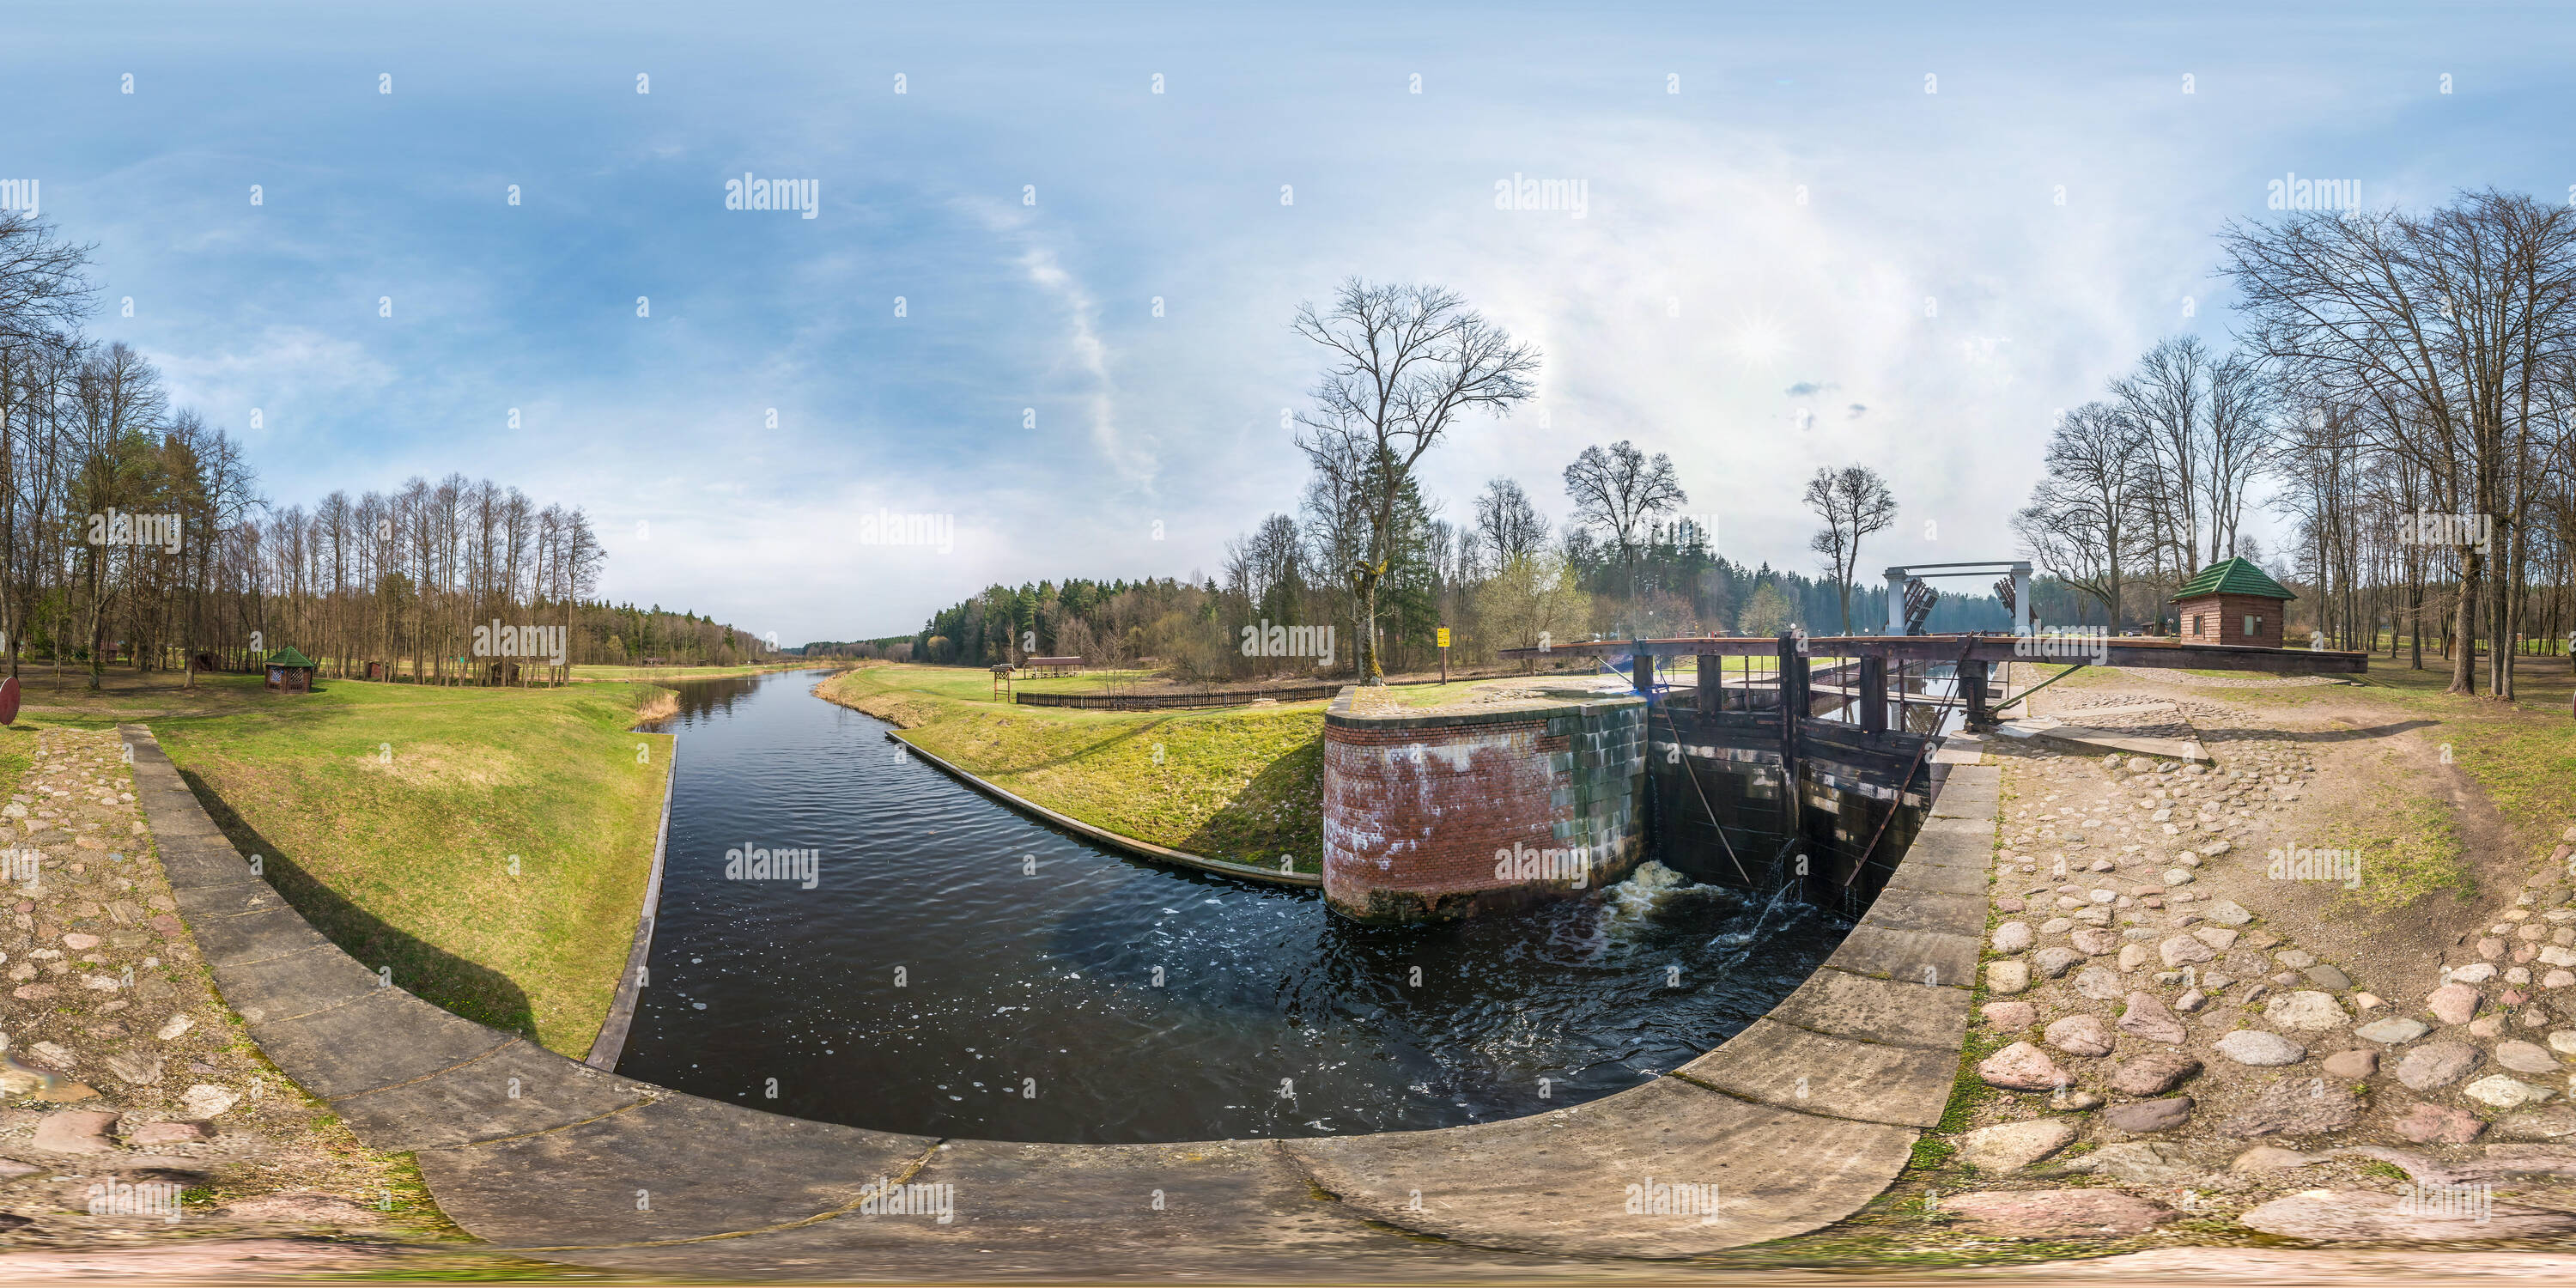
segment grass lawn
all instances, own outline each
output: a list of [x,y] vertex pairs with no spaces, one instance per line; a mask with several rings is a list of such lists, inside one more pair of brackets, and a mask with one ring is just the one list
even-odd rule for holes
[[590,684],[542,690],[455,688],[324,680],[312,696],[267,695],[258,676],[199,676],[196,694],[180,692],[177,677],[121,674],[103,696],[32,686],[19,722],[0,737],[0,779],[22,773],[39,725],[98,726],[143,719],[233,841],[247,854],[263,854],[269,880],[324,933],[368,966],[391,966],[396,983],[460,1015],[523,1034],[576,1059],[586,1053],[604,1016],[636,930],[668,770],[670,735],[629,733],[638,705],[661,690],[639,685]]
[[1276,868],[1281,855],[1292,856],[1297,871],[1319,872],[1322,701],[1192,712],[1107,712],[1013,705],[991,701],[989,674],[975,669],[892,664],[864,667],[824,682],[823,696],[902,726],[912,743],[1004,788],[1047,807],[1133,838],[1207,857]]

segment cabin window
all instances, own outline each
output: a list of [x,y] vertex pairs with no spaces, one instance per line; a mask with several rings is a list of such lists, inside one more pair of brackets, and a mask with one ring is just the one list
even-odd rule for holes
[[2260,637],[2262,617],[2254,615],[2246,615],[2245,620],[2244,632],[2249,638]]

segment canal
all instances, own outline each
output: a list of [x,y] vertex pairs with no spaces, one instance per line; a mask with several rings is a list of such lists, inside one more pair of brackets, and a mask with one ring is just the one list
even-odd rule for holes
[[[679,740],[663,894],[645,989],[619,1072],[695,1094],[786,1114],[888,1131],[1000,1140],[1111,1143],[1344,1134],[1447,1126],[1527,1115],[1604,1096],[1678,1067],[1763,1015],[1832,951],[1848,924],[1811,908],[1712,886],[1657,884],[1658,868],[1587,898],[1532,912],[1426,927],[1370,930],[1329,915],[1316,891],[1265,886],[1131,859],[1025,819],[901,752],[883,722],[811,695],[820,672],[685,682],[678,714],[658,726]],[[728,852],[770,852],[772,875],[727,868]]]

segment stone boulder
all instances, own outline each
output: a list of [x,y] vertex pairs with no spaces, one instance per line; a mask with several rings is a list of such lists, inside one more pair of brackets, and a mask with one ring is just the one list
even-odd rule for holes
[[2547,1048],[2531,1042],[2519,1040],[2506,1040],[2498,1043],[2494,1053],[2498,1063],[2505,1068],[2519,1073],[2534,1074],[2549,1074],[2558,1072],[2561,1066],[2556,1056]]
[[2257,1067],[2274,1067],[2295,1064],[2306,1057],[2306,1049],[2298,1043],[2280,1035],[2261,1030],[2243,1029],[2226,1034],[2215,1043],[2216,1052],[2234,1063]]
[[2410,1049],[2400,1061],[2396,1071],[2397,1079],[2410,1089],[2421,1092],[2449,1085],[2460,1080],[2484,1060],[2483,1054],[2468,1043],[2442,1039]]
[[2110,1075],[2109,1084],[2113,1090],[2132,1096],[2154,1096],[2168,1092],[2185,1080],[2201,1072],[2203,1067],[2200,1061],[2189,1056],[2173,1052],[2150,1052],[2122,1062]]
[[2048,1025],[2043,1034],[2046,1044],[2070,1055],[2086,1057],[2097,1057],[2109,1054],[2114,1047],[2114,1039],[2109,1028],[2100,1017],[2088,1014],[2076,1014],[2061,1018]]
[[2312,1032],[2341,1028],[2351,1018],[2329,993],[2311,990],[2296,990],[2275,995],[2265,1007],[2264,1017],[2267,1022],[2281,1028]]
[[2126,991],[2118,971],[2099,965],[2087,967],[2078,973],[2075,985],[2077,992],[2083,996],[2098,1001],[2117,1001],[2123,997]]
[[2552,1089],[2526,1083],[2503,1074],[2493,1074],[2473,1082],[2462,1088],[2462,1094],[2480,1102],[2500,1109],[2515,1109],[2544,1102],[2556,1095]]
[[2353,1031],[2358,1038],[2386,1045],[2399,1045],[2420,1038],[2430,1031],[2430,1027],[2421,1021],[2407,1017],[2389,1016],[2360,1026]]
[[2264,1088],[2253,1101],[2220,1124],[2221,1133],[2242,1140],[2271,1134],[2296,1138],[2341,1131],[2353,1125],[2359,1118],[2360,1102],[2346,1087],[2330,1080],[2294,1077],[2279,1080]]
[[2179,968],[2183,966],[2210,962],[2217,959],[2217,953],[2207,945],[2188,935],[2178,935],[2163,940],[2158,946],[2158,953],[2167,969]]
[[1939,1208],[1957,1217],[1959,1228],[1990,1237],[2026,1239],[2041,1238],[2110,1238],[2140,1235],[2179,1215],[2173,1209],[2117,1190],[2086,1189],[1977,1192],[1940,1199]]
[[2176,1096],[2115,1105],[2101,1112],[2102,1120],[2119,1130],[2133,1134],[2148,1134],[2172,1130],[2181,1126],[2189,1119],[2194,1103],[2191,1097]]
[[2081,953],[2063,946],[2052,946],[2041,950],[2032,957],[2033,964],[2040,975],[2050,979],[2062,978],[2068,971],[2085,960]]
[[2494,1203],[2482,1214],[2449,1210],[2443,1205],[2414,1202],[2395,1194],[2355,1190],[2311,1190],[2272,1200],[2240,1215],[2240,1223],[2261,1233],[2314,1242],[2378,1242],[2401,1243],[2559,1238],[2576,1231],[2576,1215],[2506,1203]]
[[31,1144],[34,1149],[71,1154],[94,1154],[115,1152],[121,1147],[109,1136],[118,1118],[116,1112],[61,1110],[46,1114],[38,1124]]
[[2407,1140],[2424,1144],[2467,1144],[2485,1129],[2485,1124],[2465,1110],[2419,1103],[2392,1121],[2392,1129]]
[[1981,1079],[1990,1085],[2011,1090],[2034,1091],[2050,1090],[2073,1081],[2043,1050],[2027,1042],[2015,1042],[1979,1063],[1978,1072]]
[[2079,1131],[2072,1121],[2062,1118],[2044,1118],[2021,1122],[2001,1124],[1971,1131],[1959,1139],[1958,1161],[1984,1172],[2001,1173],[2016,1171],[2060,1151],[2076,1139]]
[[2036,1010],[2029,1002],[1991,1002],[1981,1006],[1981,1013],[1988,1024],[1998,1028],[2014,1030],[2025,1028],[2036,1022]]
[[2481,995],[2477,988],[2464,984],[2452,983],[2437,988],[2428,996],[2426,1005],[2429,1012],[2444,1025],[2467,1024],[2475,1016]]
[[2157,995],[2143,991],[2132,991],[2126,996],[2124,1013],[2117,1023],[2118,1030],[2151,1042],[2178,1045],[2186,1039],[2186,1032],[2180,1020]]

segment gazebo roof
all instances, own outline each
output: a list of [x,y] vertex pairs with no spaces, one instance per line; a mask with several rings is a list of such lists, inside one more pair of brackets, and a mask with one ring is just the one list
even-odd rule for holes
[[2248,595],[2288,600],[2297,598],[2251,561],[2241,558],[2230,558],[2203,568],[2182,586],[2173,597],[2174,601],[2224,594]]
[[290,645],[278,650],[267,659],[266,665],[288,667],[312,668],[317,665]]

